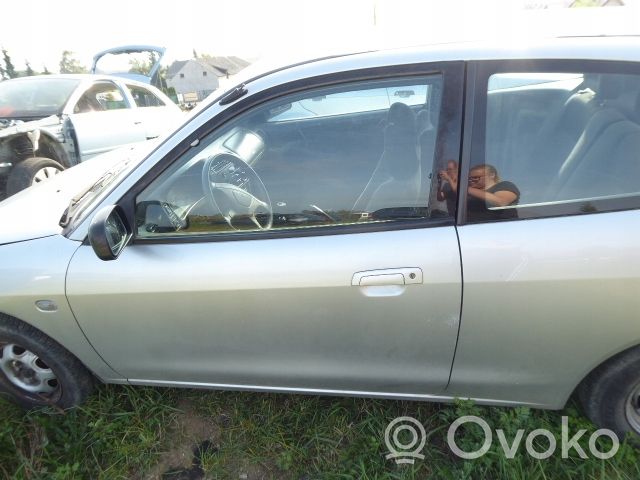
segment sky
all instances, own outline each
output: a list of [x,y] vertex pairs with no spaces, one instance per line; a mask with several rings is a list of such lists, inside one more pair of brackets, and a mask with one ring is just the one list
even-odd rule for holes
[[235,55],[251,60],[274,56],[311,56],[384,47],[405,46],[439,42],[498,38],[507,42],[529,36],[604,34],[640,34],[640,0],[625,0],[626,7],[565,9],[566,0],[214,0],[114,0],[104,3],[81,0],[4,0],[0,33],[0,47],[7,49],[16,68],[23,69],[26,59],[37,72],[45,66],[52,72],[57,72],[62,50],[71,50],[82,63],[89,66],[94,52],[125,44],[153,44],[167,47],[165,65],[176,59],[191,59],[194,48],[198,54]]

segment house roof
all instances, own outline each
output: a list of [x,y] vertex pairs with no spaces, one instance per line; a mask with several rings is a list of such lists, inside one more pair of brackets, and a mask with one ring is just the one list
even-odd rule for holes
[[234,75],[244,68],[250,63],[236,56],[222,57],[224,56],[205,56],[198,60],[205,63],[206,63],[221,73],[221,75]]
[[166,77],[169,79],[178,74],[187,63],[191,62],[195,62],[204,67],[212,68],[215,74],[219,77],[230,75],[234,75],[244,68],[250,63],[236,56],[225,57],[221,56],[210,57],[212,56],[205,56],[195,59],[175,61],[168,67]]
[[168,68],[166,75],[167,78],[171,78],[177,74],[184,66],[190,60],[182,60],[180,61],[174,61]]

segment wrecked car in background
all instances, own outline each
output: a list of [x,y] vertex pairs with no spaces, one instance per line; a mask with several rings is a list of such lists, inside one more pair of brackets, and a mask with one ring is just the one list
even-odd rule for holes
[[[91,74],[77,74],[47,75],[19,78],[0,82],[0,200],[4,191],[8,196],[46,179],[63,170],[95,156],[121,146],[157,137],[162,133],[175,127],[183,115],[178,107],[162,92],[149,84],[156,76],[164,49],[140,46],[111,49],[96,55]],[[97,67],[99,59],[117,60],[128,67],[128,72],[110,71],[113,75],[95,74],[102,71]],[[125,60],[133,53],[145,55],[142,60]]]

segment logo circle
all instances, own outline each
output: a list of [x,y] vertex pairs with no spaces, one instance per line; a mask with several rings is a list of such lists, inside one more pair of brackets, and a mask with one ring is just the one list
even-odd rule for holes
[[[385,430],[385,443],[389,451],[395,455],[407,455],[411,456],[420,452],[424,447],[426,443],[426,432],[422,424],[413,417],[404,416],[396,418],[388,424]],[[411,438],[408,443],[403,443],[399,438],[400,433],[404,431],[410,432]]]

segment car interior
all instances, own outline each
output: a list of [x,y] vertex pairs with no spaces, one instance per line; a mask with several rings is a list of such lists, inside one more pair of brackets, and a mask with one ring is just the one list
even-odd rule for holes
[[638,186],[635,180],[640,172],[640,78],[634,75],[610,74],[583,74],[575,87],[565,80],[489,91],[486,124],[485,162],[496,167],[503,178],[515,183],[520,191],[519,218],[527,217],[527,205],[563,202],[586,201],[590,199],[638,194]]
[[[261,108],[215,136],[210,143],[203,141],[199,151],[164,174],[138,197],[138,235],[145,236],[166,233],[189,233],[263,229],[278,229],[392,220],[428,216],[427,204],[430,191],[441,90],[432,87],[430,95],[419,102],[411,98],[417,89],[404,88],[388,99],[387,107],[336,114],[312,115],[308,112],[296,113],[302,102]],[[330,101],[324,96],[310,99],[314,102]],[[355,111],[358,98],[348,100]],[[433,85],[441,80],[434,78]]]

